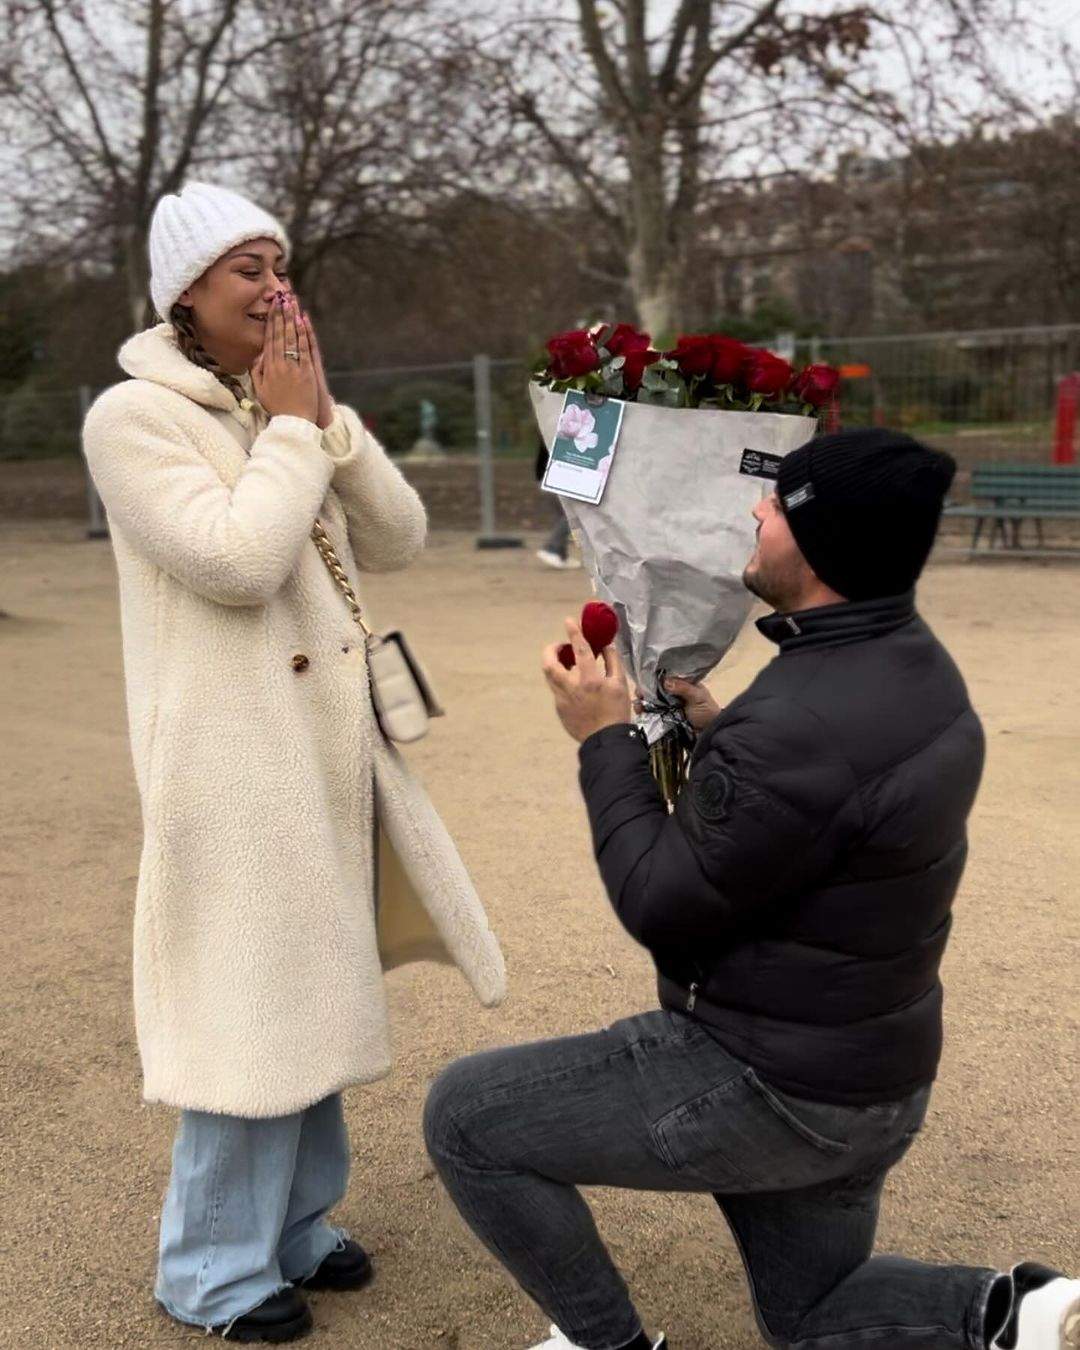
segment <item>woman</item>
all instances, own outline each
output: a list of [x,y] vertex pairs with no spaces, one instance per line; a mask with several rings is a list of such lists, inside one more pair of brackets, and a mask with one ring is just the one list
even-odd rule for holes
[[403,568],[422,548],[426,525],[422,504],[354,413],[331,400],[314,330],[288,286],[286,234],[273,218],[233,192],[195,182],[159,203],[150,231],[151,293],[163,323],[128,340],[118,359],[131,379],[108,390],[92,407],[84,428],[86,458],[108,515],[118,567],[129,720],[145,830],[135,916],[135,1006],[146,1099],[181,1108],[171,1181],[162,1216],[156,1297],[172,1317],[242,1340],[288,1340],[310,1328],[310,1314],[296,1286],[356,1288],[371,1276],[367,1253],[323,1217],[344,1194],[349,1162],[340,1091],[387,1075],[391,1066],[382,970],[421,957],[455,962],[488,1007],[503,996],[503,960],[467,875],[433,808],[380,733],[371,705],[362,638],[310,535],[319,520],[356,590],[358,571]]

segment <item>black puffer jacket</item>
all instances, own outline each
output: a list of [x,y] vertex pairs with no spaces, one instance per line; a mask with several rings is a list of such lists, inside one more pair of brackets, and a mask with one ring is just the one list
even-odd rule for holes
[[581,746],[581,776],[600,872],[622,923],[655,957],[662,1003],[699,1017],[728,1049],[786,1092],[814,1099],[855,1105],[899,1098],[934,1079],[941,1048],[941,988],[938,972],[966,854],[965,824],[981,775],[985,747],[981,727],[952,659],[916,613],[911,596],[835,606],[761,620],[760,630],[780,645],[780,654],[701,736],[676,813],[668,817],[649,770],[645,745],[627,726],[607,728]]

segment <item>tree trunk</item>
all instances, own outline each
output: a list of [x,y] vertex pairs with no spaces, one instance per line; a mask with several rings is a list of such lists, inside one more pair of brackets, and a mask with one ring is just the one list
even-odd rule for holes
[[631,268],[631,287],[640,326],[652,335],[654,342],[666,345],[675,337],[679,322],[680,294],[680,279],[675,268],[665,265],[656,271],[637,265],[632,253]]
[[128,308],[132,323],[132,332],[139,332],[153,322],[153,308],[148,298],[149,284],[149,270],[147,256],[147,228],[136,222],[126,232],[123,247],[123,260],[125,284]]
[[681,248],[669,239],[666,217],[666,204],[654,201],[647,212],[634,215],[634,236],[629,251],[629,273],[630,287],[640,325],[651,334],[655,342],[666,344],[674,335],[681,321],[683,266]]
[[631,186],[629,192],[630,217],[633,236],[629,252],[630,284],[639,322],[652,336],[654,341],[666,344],[680,322],[682,255],[676,224],[671,219],[671,207],[665,187],[663,133],[658,118],[632,138],[628,150]]

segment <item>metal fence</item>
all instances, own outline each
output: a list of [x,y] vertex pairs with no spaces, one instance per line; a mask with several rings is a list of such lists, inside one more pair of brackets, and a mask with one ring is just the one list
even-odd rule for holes
[[843,370],[842,418],[845,425],[884,425],[899,428],[951,450],[964,472],[980,461],[1050,462],[1054,459],[1057,406],[1062,380],[1080,369],[1080,324],[1057,326],[931,333],[915,335],[803,340],[794,345],[796,361],[824,360]]
[[[950,451],[961,465],[954,496],[963,501],[970,493],[973,471],[983,464],[1046,464],[1072,456],[1075,425],[1062,426],[1059,398],[1071,372],[1080,371],[1080,324],[1051,327],[801,340],[777,338],[775,345],[800,364],[817,360],[840,366],[843,374],[840,415],[843,426],[888,425],[904,429]],[[402,456],[424,492],[439,500],[435,519],[478,531],[481,543],[504,542],[499,532],[548,527],[551,507],[536,496],[532,468],[538,442],[527,393],[528,369],[524,361],[479,356],[472,361],[331,372],[334,396],[358,408],[391,453]],[[20,391],[0,399],[0,461],[77,454],[80,423],[94,391],[84,390]],[[442,457],[421,440],[421,408],[430,405],[424,422],[442,450]]]

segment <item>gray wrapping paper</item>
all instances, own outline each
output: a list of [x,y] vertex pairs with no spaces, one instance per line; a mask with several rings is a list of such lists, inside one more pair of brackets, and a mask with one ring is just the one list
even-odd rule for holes
[[[657,683],[663,673],[699,680],[713,670],[733,644],[754,602],[742,583],[742,573],[754,547],[756,524],[750,511],[774,487],[770,480],[739,471],[747,449],[779,457],[809,440],[817,432],[815,419],[781,414],[664,408],[627,402],[613,464],[602,501],[596,506],[561,498],[597,594],[614,608],[620,621],[619,648],[631,674],[647,696],[663,699]],[[529,390],[540,431],[550,451],[564,397],[533,383]]]

